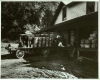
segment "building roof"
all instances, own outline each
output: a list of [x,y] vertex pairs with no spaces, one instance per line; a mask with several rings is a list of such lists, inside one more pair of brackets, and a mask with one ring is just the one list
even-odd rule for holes
[[58,7],[52,20],[50,24],[50,26],[52,26],[57,18],[62,8],[65,4],[62,2],[61,1]]
[[64,5],[65,6],[72,6],[81,2],[77,2],[67,1],[64,1],[60,2],[60,3],[58,7],[52,20],[50,24],[50,26],[54,25],[55,22],[60,12]]
[[[81,26],[89,25],[88,24],[88,23],[92,25],[93,24],[98,24],[98,20],[97,22],[98,18],[98,12],[95,12],[88,14],[75,18],[61,23],[55,25],[49,26],[51,27],[44,28],[38,32],[50,31],[54,31],[52,30],[58,29],[58,28],[63,26],[64,28],[66,28],[64,27],[69,28],[69,26],[67,25],[73,24],[79,22],[77,23],[81,24]],[[64,26],[65,24],[67,26]],[[84,24],[85,23],[87,24]],[[71,28],[71,25],[70,27]],[[75,27],[75,26],[74,25],[74,27]]]

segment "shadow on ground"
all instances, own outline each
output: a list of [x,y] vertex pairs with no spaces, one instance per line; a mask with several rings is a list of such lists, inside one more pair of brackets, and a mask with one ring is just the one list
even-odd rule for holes
[[1,60],[8,59],[15,59],[15,56],[14,55],[6,54],[5,55],[1,55]]
[[22,63],[25,64],[31,64],[26,66],[29,67],[33,67],[37,68],[44,69],[54,70],[67,72],[74,75],[75,76],[81,78],[90,78],[88,79],[93,78],[98,78],[98,64],[99,63],[88,60],[84,59],[80,62],[79,60],[70,59],[66,56],[69,56],[64,54],[63,55],[59,55],[54,53],[55,54],[50,54],[46,57],[44,57],[41,55],[34,55],[26,56],[25,60],[27,61]]
[[[61,54],[54,53],[50,54],[46,57],[45,57],[41,55],[26,55],[26,57],[24,59],[27,61],[22,63],[27,65],[24,66],[27,67],[33,67],[43,69],[55,70],[60,71],[64,71],[74,75],[77,77],[93,79],[94,78],[98,78],[98,64],[99,63],[88,60],[84,59],[82,61],[71,59],[68,57],[67,53],[65,54]],[[3,53],[7,53],[5,49],[3,47],[1,53],[2,54],[4,55],[1,55],[1,61],[7,59],[11,59],[9,60],[15,59],[14,57],[9,54],[5,54]]]
[[[24,59],[27,61],[22,63],[27,65],[24,66],[27,67],[33,67],[37,68],[44,69],[54,70],[67,72],[74,75],[75,76],[81,78],[79,77],[84,78],[98,78],[98,63],[96,62],[91,61],[86,59],[84,59],[81,61],[73,59],[70,59],[67,54],[63,54],[51,53],[53,54],[49,54],[46,58],[46,56],[38,55],[34,54],[26,55]],[[12,56],[9,54],[3,54],[5,55],[1,55],[1,60],[10,59],[15,59],[15,58],[12,54]]]

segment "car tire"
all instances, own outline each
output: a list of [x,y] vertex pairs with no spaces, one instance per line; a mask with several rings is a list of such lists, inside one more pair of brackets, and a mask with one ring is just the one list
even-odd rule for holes
[[21,50],[17,50],[16,53],[16,57],[19,59],[24,58],[25,54],[25,51]]

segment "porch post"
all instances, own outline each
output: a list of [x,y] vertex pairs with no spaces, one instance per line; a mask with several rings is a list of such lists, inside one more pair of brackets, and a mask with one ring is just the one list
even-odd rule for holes
[[77,23],[77,60],[79,57],[79,50],[78,52],[79,44],[79,23]]

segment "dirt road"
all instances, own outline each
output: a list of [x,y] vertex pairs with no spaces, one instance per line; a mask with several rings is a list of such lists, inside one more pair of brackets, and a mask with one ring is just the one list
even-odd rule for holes
[[[30,63],[30,62],[25,60],[25,59],[13,59],[7,56],[9,56],[9,54],[7,55],[8,54],[4,55],[3,54],[3,58],[5,55],[5,58],[9,58],[10,59],[2,59],[1,66],[1,78],[54,78],[58,79],[56,78],[60,79],[58,78],[67,79],[75,79],[73,78],[77,79],[78,78],[68,73],[62,71],[52,70],[46,69],[46,66],[41,65],[45,63],[45,61],[42,61],[42,63],[38,62],[38,64],[34,64],[34,62],[35,62],[37,61],[33,61],[33,63]],[[54,63],[53,63],[56,67],[58,65]],[[26,59],[31,59],[30,58],[32,59],[32,57]],[[59,69],[61,69],[60,66]],[[36,60],[35,58],[34,60]],[[36,67],[37,66],[39,67]],[[52,67],[53,69],[53,66]]]
[[37,55],[25,55],[27,56],[23,59],[16,59],[10,56],[9,52],[8,54],[7,52],[4,48],[5,45],[3,45],[1,49],[2,49],[1,52],[2,50],[1,59],[1,78],[48,78],[53,79],[51,78],[58,79],[69,79],[86,78],[98,78],[98,66],[96,62],[92,62],[87,60],[84,60],[81,62],[77,60],[73,60],[69,59],[64,55],[62,55],[62,56],[55,53],[53,55],[49,55],[49,56],[44,58],[44,57],[40,55],[41,56]]

